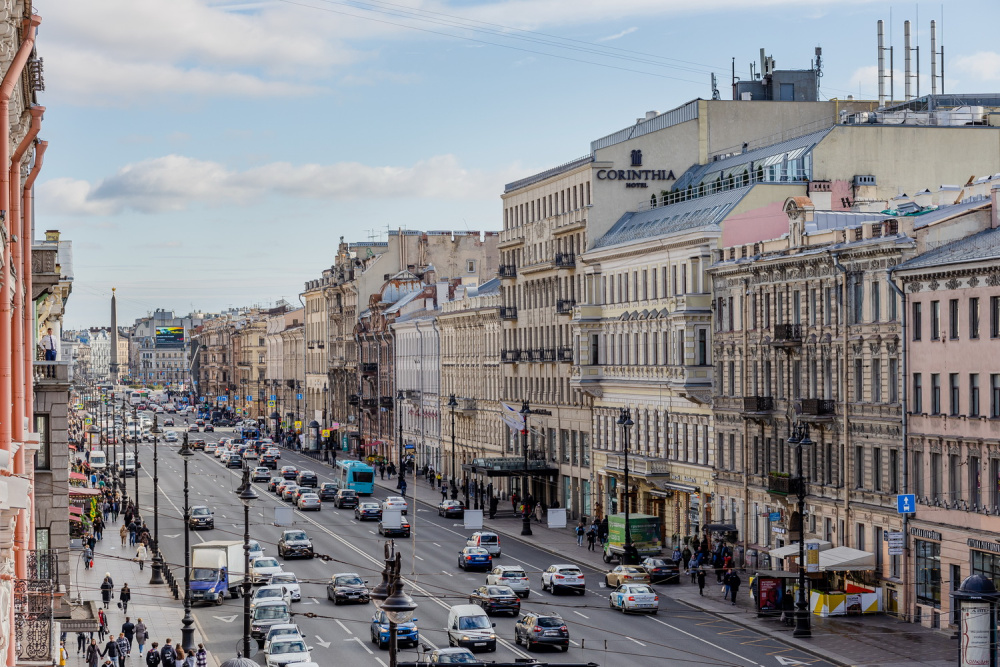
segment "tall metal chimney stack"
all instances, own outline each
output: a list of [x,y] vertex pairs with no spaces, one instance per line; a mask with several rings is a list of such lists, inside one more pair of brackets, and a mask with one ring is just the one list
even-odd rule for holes
[[878,98],[880,107],[884,107],[885,103],[885,73],[884,50],[884,24],[883,20],[878,20],[877,25],[878,47]]
[[932,96],[937,94],[937,40],[936,21],[931,19],[930,26],[930,43],[931,91]]
[[910,25],[910,20],[904,21],[904,51],[905,55],[904,96],[905,101],[911,100],[911,48]]
[[110,340],[110,379],[112,383],[117,384],[119,377],[118,336],[116,298],[115,292],[117,288],[112,288],[111,311]]

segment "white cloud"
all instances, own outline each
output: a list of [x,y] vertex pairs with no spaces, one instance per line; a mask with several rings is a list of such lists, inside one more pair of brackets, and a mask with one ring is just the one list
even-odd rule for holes
[[[960,71],[980,80],[986,82],[1000,81],[1000,53],[991,51],[980,51],[971,55],[956,57],[952,66]],[[949,87],[954,90],[954,86]]]
[[242,171],[233,170],[219,163],[177,155],[169,155],[126,166],[98,183],[65,178],[47,180],[38,186],[38,208],[42,213],[85,216],[108,216],[130,211],[149,213],[185,210],[197,205],[248,205],[268,196],[337,200],[412,198],[449,200],[466,199],[485,199],[497,196],[505,182],[524,172],[512,167],[497,173],[464,169],[454,155],[435,156],[407,167],[387,166],[376,167],[355,163],[293,165],[285,162],[270,163]]
[[638,30],[638,27],[629,27],[615,34],[597,39],[598,42],[603,42],[617,40]]

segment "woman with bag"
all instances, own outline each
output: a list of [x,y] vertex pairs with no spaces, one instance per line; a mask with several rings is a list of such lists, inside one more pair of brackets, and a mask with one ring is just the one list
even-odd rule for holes
[[109,609],[109,605],[113,595],[113,586],[108,577],[106,576],[100,587],[102,600],[104,609]]
[[101,652],[97,644],[97,640],[91,639],[91,642],[87,649],[86,655],[86,659],[88,667],[99,667],[99,660],[101,656]]
[[99,625],[98,632],[99,641],[103,642],[106,635],[108,631],[107,628],[107,620],[105,615],[103,609],[98,609],[98,621]]
[[140,543],[137,549],[135,557],[139,564],[140,571],[142,571],[144,567],[144,562],[148,555],[147,550],[145,544]]
[[145,644],[147,637],[147,628],[142,619],[138,617],[135,629],[135,639],[139,649],[139,656],[144,652]]
[[93,550],[88,546],[83,549],[82,556],[85,568],[85,569],[89,570],[93,565]]

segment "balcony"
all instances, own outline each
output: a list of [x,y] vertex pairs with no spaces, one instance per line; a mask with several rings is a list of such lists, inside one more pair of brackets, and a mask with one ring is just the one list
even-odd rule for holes
[[353,394],[348,397],[348,404],[356,407],[360,405],[360,398],[357,394]]
[[801,345],[802,341],[802,324],[778,324],[774,326],[772,345],[789,347]]
[[521,351],[517,349],[511,349],[507,350],[501,350],[501,363],[516,363],[521,361]]
[[743,398],[743,413],[766,413],[774,411],[774,398],[770,396],[752,396]]
[[73,380],[73,368],[70,361],[66,360],[57,360],[55,361],[33,361],[33,369],[34,383],[39,386],[50,386],[69,385]]
[[359,364],[362,375],[372,375],[377,374],[378,370],[378,364],[374,362],[366,362]]
[[473,398],[457,398],[458,405],[454,410],[459,414],[465,416],[473,416],[476,411],[476,400]]
[[573,355],[571,347],[560,347],[557,352],[557,361],[565,363],[573,363]]
[[835,416],[836,401],[824,399],[802,399],[799,411],[799,416],[827,419]]
[[790,494],[794,494],[796,490],[795,480],[786,473],[775,472],[773,471],[768,473],[767,482],[767,493],[774,495],[786,496]]
[[381,396],[379,400],[379,404],[381,408],[392,409],[394,406],[394,398],[391,396]]
[[361,408],[368,410],[375,410],[378,406],[378,400],[374,398],[361,398]]
[[501,266],[500,264],[498,273],[501,278],[507,278],[512,279],[517,277],[516,265],[512,264],[506,264]]
[[569,253],[557,253],[555,256],[555,263],[558,268],[575,268],[576,264],[575,254]]
[[559,314],[572,314],[573,310],[576,305],[576,300],[564,300],[560,299],[562,300],[557,300],[556,307],[556,312]]
[[517,307],[513,306],[500,306],[500,318],[503,320],[517,320]]
[[556,361],[557,353],[555,349],[551,348],[547,348],[536,351],[539,353],[539,357],[538,361],[548,362],[552,362]]

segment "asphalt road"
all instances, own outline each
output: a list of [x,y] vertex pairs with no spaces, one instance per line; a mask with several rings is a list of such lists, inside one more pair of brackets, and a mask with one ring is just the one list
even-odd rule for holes
[[[514,617],[494,617],[499,644],[496,653],[478,654],[487,662],[534,658],[554,663],[590,662],[609,667],[679,665],[739,666],[824,665],[831,664],[714,615],[697,610],[670,598],[670,586],[657,586],[661,607],[658,616],[626,615],[610,609],[602,572],[584,568],[588,583],[586,595],[554,595],[540,590],[540,572],[560,559],[538,547],[505,537],[502,556],[497,562],[523,565],[532,582],[531,596],[522,602],[522,610],[556,611],[567,621],[573,643],[568,653],[543,648],[530,653],[513,642]],[[285,571],[294,572],[302,583],[302,601],[292,604],[293,617],[313,648],[313,660],[324,666],[348,659],[350,665],[388,666],[388,654],[370,642],[371,605],[334,605],[326,599],[325,586],[333,573],[356,572],[373,585],[380,580],[384,539],[377,535],[374,523],[355,523],[352,510],[338,510],[326,503],[321,512],[295,512],[295,527],[304,528],[313,540],[316,553],[329,555],[333,560],[283,561]],[[424,648],[447,647],[446,620],[450,605],[467,602],[471,590],[485,583],[485,573],[465,573],[457,567],[457,555],[467,536],[459,520],[439,518],[433,507],[410,507],[413,538],[396,540],[409,593],[419,605],[415,615]],[[216,528],[191,533],[191,543],[223,539],[243,540],[243,509],[235,490],[240,482],[240,470],[226,470],[215,457],[198,452],[189,460],[190,504],[212,506],[216,515]],[[183,469],[178,444],[159,445],[160,539],[164,555],[180,580],[183,572]],[[195,607],[194,614],[212,651],[221,656],[234,656],[242,636],[242,600],[236,599],[219,606]],[[251,509],[251,536],[263,545],[267,554],[277,556],[276,544],[282,529],[273,525],[274,507],[287,506],[259,483],[254,485],[260,498]],[[152,525],[152,445],[140,445],[141,475],[141,502],[148,525]],[[290,464],[317,471],[321,481],[331,481],[330,470],[311,459],[285,451],[279,465]],[[402,648],[399,660],[419,660],[421,649]],[[209,442],[230,435],[227,428],[217,434],[199,434]],[[377,488],[375,497],[389,495]]]

